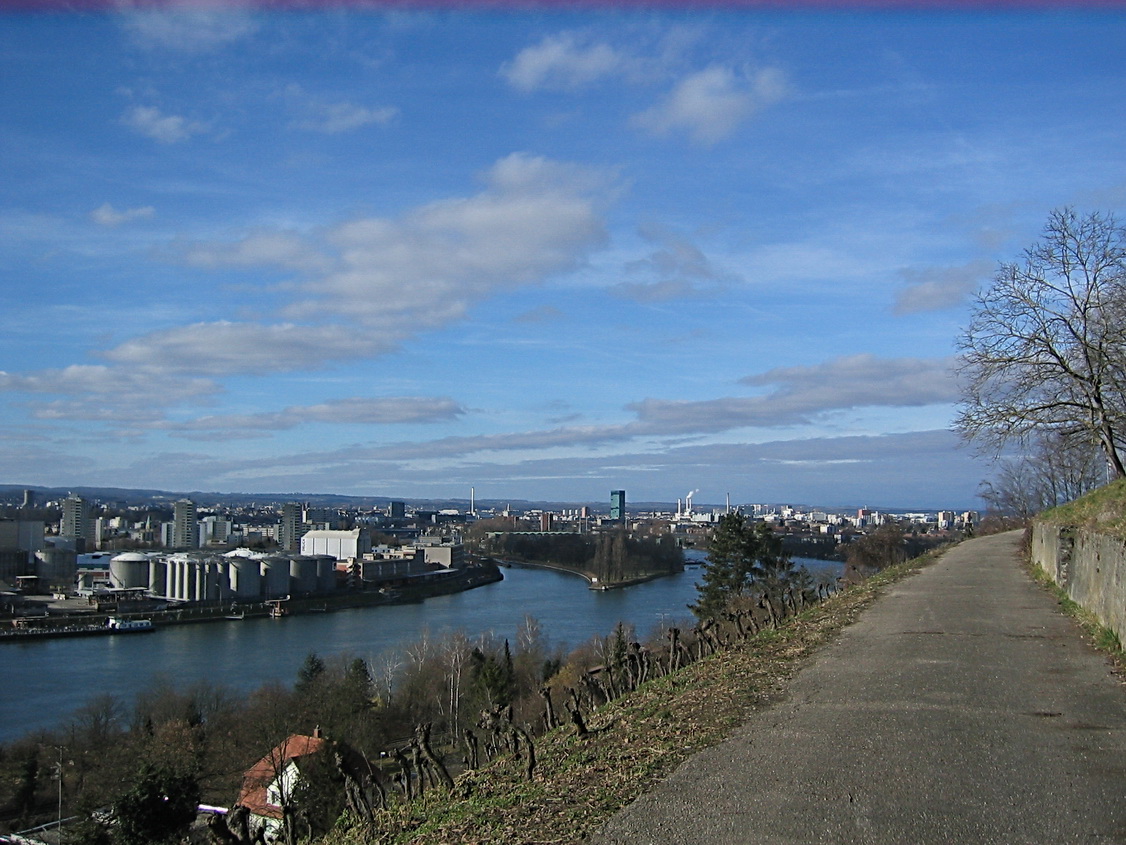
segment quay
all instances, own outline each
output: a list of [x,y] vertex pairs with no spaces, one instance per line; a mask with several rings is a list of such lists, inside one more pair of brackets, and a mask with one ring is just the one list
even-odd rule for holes
[[53,601],[48,605],[53,611],[42,616],[18,617],[0,629],[0,643],[24,642],[28,640],[131,633],[156,630],[165,626],[241,620],[258,617],[283,618],[287,616],[420,601],[428,597],[458,592],[503,580],[501,570],[488,560],[462,569],[436,573],[436,577],[413,579],[413,583],[400,584],[391,590],[350,591],[303,597],[297,596],[254,602],[227,602],[185,603],[158,609],[147,608],[131,613],[124,602],[113,613],[68,609],[64,602]]

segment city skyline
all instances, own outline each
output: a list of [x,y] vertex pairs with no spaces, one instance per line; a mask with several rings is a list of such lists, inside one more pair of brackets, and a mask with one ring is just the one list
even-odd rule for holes
[[1118,213],[1124,202],[1124,12],[1092,8],[951,11],[663,9],[505,10],[274,10],[252,3],[223,11],[197,4],[75,13],[4,13],[0,35],[0,242],[6,308],[0,345],[0,482],[33,486],[90,486],[243,492],[288,490],[418,499],[463,498],[596,502],[623,488],[631,501],[675,501],[694,489],[702,502],[910,503],[913,507],[970,507],[990,466],[949,431],[958,392],[951,368],[974,290],[1035,240],[1053,207]]

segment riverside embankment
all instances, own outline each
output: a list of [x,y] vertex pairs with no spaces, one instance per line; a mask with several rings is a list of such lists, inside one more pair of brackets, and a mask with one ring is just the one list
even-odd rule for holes
[[136,610],[132,606],[141,602],[121,602],[112,611],[100,612],[85,608],[73,601],[44,603],[44,614],[6,620],[11,625],[0,630],[0,643],[13,643],[36,639],[69,637],[114,633],[110,620],[123,620],[127,623],[149,621],[155,628],[211,622],[241,621],[254,618],[291,616],[422,601],[428,598],[459,592],[503,580],[503,576],[496,564],[489,559],[463,569],[421,577],[399,584],[389,590],[351,591],[312,596],[287,596],[270,601],[192,603],[172,606],[162,601],[159,608]]

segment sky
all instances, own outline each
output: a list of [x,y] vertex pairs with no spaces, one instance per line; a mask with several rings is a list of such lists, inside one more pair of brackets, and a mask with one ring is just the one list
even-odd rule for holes
[[835,506],[972,507],[992,464],[950,430],[959,395],[954,361],[975,291],[1037,239],[1051,210],[1066,206],[1121,215],[1126,195],[1126,11],[1110,7],[922,9],[692,7],[476,8],[105,5],[84,12],[0,12],[0,482],[25,485],[147,487],[178,491],[331,493],[397,497],[604,501],[618,488],[632,501],[772,502]]

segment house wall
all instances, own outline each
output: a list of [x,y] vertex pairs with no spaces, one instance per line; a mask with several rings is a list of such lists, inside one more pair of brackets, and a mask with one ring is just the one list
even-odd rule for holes
[[1031,555],[1033,563],[1038,565],[1078,604],[1095,615],[1103,625],[1115,632],[1121,641],[1126,643],[1126,541],[1109,535],[1083,529],[1044,522],[1035,522],[1032,531]]

